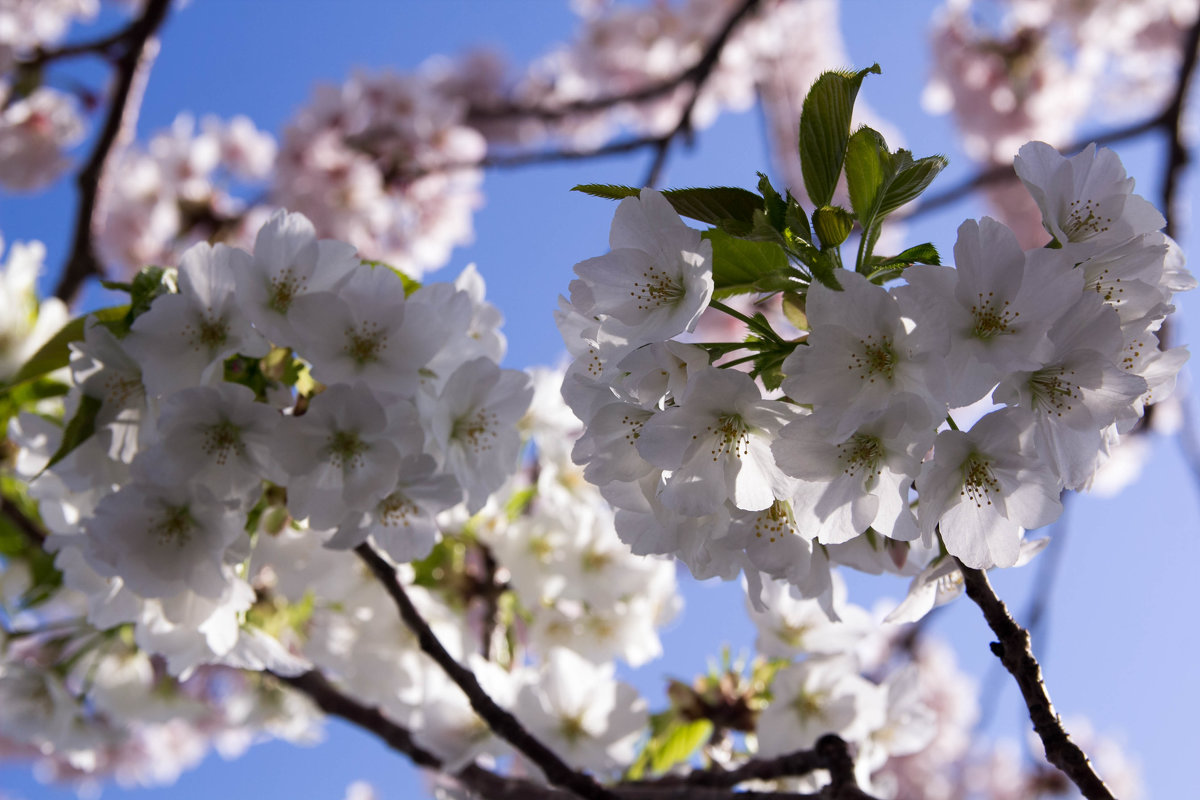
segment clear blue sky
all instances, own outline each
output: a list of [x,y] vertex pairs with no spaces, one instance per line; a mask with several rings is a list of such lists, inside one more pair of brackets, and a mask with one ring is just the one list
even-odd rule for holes
[[[1191,613],[1199,559],[1197,492],[1172,441],[1157,441],[1150,466],[1137,485],[1113,501],[1085,497],[1072,504],[1066,546],[1045,641],[1038,643],[1053,698],[1062,714],[1087,714],[1100,732],[1121,734],[1142,761],[1149,797],[1184,797],[1194,790],[1195,719],[1200,711],[1200,684],[1194,680],[1198,652]],[[340,82],[356,68],[407,70],[434,53],[452,53],[487,42],[521,64],[570,35],[573,19],[564,2],[548,0],[339,0],[201,0],[170,18],[139,126],[143,136],[168,125],[179,111],[226,116],[243,113],[276,134],[319,82]],[[489,298],[506,314],[510,367],[555,363],[563,351],[550,314],[577,261],[605,251],[612,205],[567,191],[579,182],[639,183],[647,166],[648,153],[600,161],[488,173],[484,187],[487,205],[475,218],[475,244],[454,252],[446,276],[475,261],[488,283]],[[312,751],[274,743],[254,748],[241,761],[228,763],[214,756],[171,788],[149,791],[104,790],[105,798],[239,798],[290,797],[339,800],[350,781],[367,778],[388,798],[420,795],[413,771],[369,738],[333,724],[326,744]],[[932,0],[891,3],[845,0],[842,15],[857,27],[845,33],[854,66],[880,62],[885,74],[868,80],[863,97],[900,130],[918,153],[947,152],[953,164],[936,185],[949,186],[971,171],[955,144],[948,120],[924,116],[918,100],[926,74],[925,33]],[[688,588],[685,614],[664,639],[668,656],[629,677],[656,705],[665,675],[690,677],[726,643],[746,649],[754,639],[736,586]],[[700,135],[694,152],[673,155],[666,176],[668,185],[753,185],[755,171],[768,169],[759,118],[754,112],[728,117]],[[38,238],[47,243],[51,267],[61,263],[75,201],[68,185],[34,198],[0,197],[0,227],[7,241]],[[981,680],[993,661],[978,610],[962,600],[937,618],[934,631],[954,641],[961,663]],[[915,224],[911,242],[931,240],[948,254],[959,220],[984,213],[982,206],[963,204]],[[1142,192],[1155,200],[1161,147],[1151,140],[1118,150]],[[28,800],[73,797],[68,791],[40,786],[23,767],[0,767],[0,791]],[[1006,677],[995,729],[1009,737],[1022,735],[1020,700]],[[993,577],[1003,597],[1021,610],[1037,567]],[[853,580],[851,599],[868,606],[878,594],[902,595],[903,580]],[[1194,311],[1200,300],[1183,296],[1179,342],[1200,330]],[[1185,220],[1183,243],[1187,248],[1195,220]]]

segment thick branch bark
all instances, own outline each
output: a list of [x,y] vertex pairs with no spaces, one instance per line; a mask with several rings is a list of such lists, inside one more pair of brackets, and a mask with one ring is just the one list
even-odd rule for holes
[[[851,785],[843,784],[839,792],[814,795],[784,792],[734,792],[733,787],[738,783],[753,779],[765,780],[804,775],[818,768],[830,769],[844,776],[849,759],[845,744],[837,737],[824,737],[815,750],[798,752],[774,759],[752,761],[737,770],[720,773],[698,772],[691,776],[623,784],[611,788],[611,795],[619,800],[831,800],[872,800],[853,785],[852,766],[849,774]],[[379,710],[365,705],[341,692],[319,672],[311,671],[298,676],[274,675],[280,681],[307,696],[326,714],[343,719],[376,736],[393,750],[409,758],[418,766],[426,769],[441,770],[441,759],[417,745],[410,731],[387,718]],[[489,800],[570,800],[576,796],[573,792],[521,778],[502,776],[476,765],[470,765],[451,776],[474,793]]]
[[1069,777],[1088,800],[1116,800],[1092,767],[1086,755],[1070,738],[1053,706],[1043,680],[1040,666],[1033,653],[1028,632],[1017,624],[994,591],[985,573],[960,564],[967,594],[981,609],[988,624],[999,640],[992,645],[992,650],[1015,679],[1026,704],[1035,731],[1042,741],[1048,761]]
[[84,281],[89,277],[103,275],[103,267],[96,253],[93,233],[95,212],[108,159],[121,138],[132,135],[140,106],[142,92],[157,48],[153,39],[166,17],[171,0],[148,0],[141,16],[121,35],[124,49],[115,60],[116,75],[107,113],[90,155],[76,178],[80,199],[75,219],[71,249],[62,273],[54,291],[55,296],[69,303],[74,299]]

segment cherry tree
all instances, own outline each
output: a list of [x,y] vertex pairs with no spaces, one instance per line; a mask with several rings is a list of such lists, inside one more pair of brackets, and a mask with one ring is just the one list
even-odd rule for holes
[[[64,783],[169,784],[213,747],[238,752],[258,737],[310,743],[330,716],[359,728],[423,771],[433,797],[624,798],[873,798],[1136,797],[1141,788],[1126,753],[1055,709],[1029,634],[992,588],[997,574],[1044,566],[1034,610],[1046,604],[1062,545],[1037,529],[1060,524],[1077,494],[1131,482],[1152,431],[1187,415],[1174,390],[1188,351],[1173,342],[1175,294],[1195,287],[1179,243],[1177,196],[1188,154],[1184,110],[1200,37],[1200,10],[1193,2],[950,1],[933,18],[927,107],[951,113],[976,174],[940,189],[946,158],[869,106],[892,78],[888,65],[851,65],[834,0],[700,0],[642,5],[575,1],[576,34],[521,67],[481,51],[319,88],[276,137],[247,116],[178,119],[167,129],[136,138],[137,111],[165,30],[188,24],[188,10],[168,1],[0,0],[0,188],[27,194],[74,176],[73,234],[61,264],[48,264],[42,243],[12,239],[4,256],[2,381],[7,440],[0,527],[0,752]],[[555,320],[567,359],[560,368],[508,367],[501,311],[486,298],[487,264],[438,272],[472,236],[486,171],[583,161],[576,191],[612,208],[607,249],[562,266]],[[646,697],[624,677],[656,659],[691,578],[740,586],[756,637],[754,654],[723,659]],[[927,620],[952,601],[974,604],[991,631],[990,650],[1019,689],[1025,726],[1038,743],[1026,760],[981,739],[977,690]],[[742,185],[670,188],[669,162],[725,113],[761,109],[765,170]],[[1165,142],[1160,197],[1143,197],[1113,146],[1140,136]],[[948,250],[910,237],[920,217],[978,192],[994,214],[952,223]],[[903,578],[907,594],[869,610],[847,589],[888,575]],[[604,156],[650,157],[637,186],[609,181]],[[73,77],[79,59],[99,59],[111,74],[93,87]],[[99,15],[108,31],[89,39],[77,27]],[[43,267],[55,270],[48,297],[34,288]],[[375,797],[376,788],[356,782],[345,797]],[[1099,117],[1107,127],[1087,137],[1077,128]]]

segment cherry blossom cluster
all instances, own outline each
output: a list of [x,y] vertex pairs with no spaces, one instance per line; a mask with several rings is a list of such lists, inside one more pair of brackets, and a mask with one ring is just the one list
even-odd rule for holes
[[[1195,3],[1149,0],[1077,3],[1060,0],[948,0],[933,31],[934,71],[926,91],[925,104],[933,112],[953,111],[968,153],[977,160],[1005,163],[1021,144],[1032,139],[1066,146],[1078,122],[1099,103],[1115,115],[1127,115],[1131,101],[1143,104],[1149,113],[1167,100],[1163,93],[1171,81],[1163,79],[1179,68],[1185,31],[1196,21]],[[990,27],[980,21],[999,17],[997,26]]]
[[102,199],[97,236],[102,258],[130,273],[150,263],[176,263],[182,251],[199,241],[216,239],[252,245],[254,235],[270,212],[258,206],[249,209],[235,192],[234,183],[258,182],[268,178],[275,164],[276,144],[271,136],[257,129],[250,119],[240,115],[227,121],[209,116],[198,122],[186,113],[178,117],[169,129],[155,134],[144,146],[133,144],[115,154]]
[[[508,751],[437,665],[420,652],[385,591],[347,550],[366,541],[396,560],[422,613],[454,656],[469,662],[494,695],[586,769],[627,765],[646,719],[645,702],[613,676],[613,658],[639,665],[663,652],[656,632],[680,607],[671,562],[632,556],[616,536],[611,510],[568,457],[578,423],[557,396],[561,373],[529,375],[497,366],[505,348],[498,313],[483,298],[483,282],[471,267],[454,283],[417,286],[386,265],[363,262],[349,244],[319,239],[302,215],[277,212],[257,234],[253,252],[201,243],[186,251],[175,274],[144,273],[130,288],[133,305],[122,317],[94,316],[72,347],[65,427],[25,412],[11,422],[17,468],[51,533],[46,543],[63,583],[48,600],[31,601],[29,592],[46,588],[21,558],[4,563],[5,628],[0,694],[28,699],[0,705],[0,738],[13,753],[41,753],[47,773],[69,778],[101,773],[139,784],[169,782],[214,744],[230,753],[264,733],[302,740],[312,734],[313,710],[253,670],[291,673],[317,666],[359,698],[378,703],[450,765]],[[40,261],[19,248],[10,262],[9,284],[31,281]],[[128,709],[151,685],[165,707]],[[534,443],[537,460],[518,471],[524,440]],[[180,748],[169,759],[151,745],[166,740]],[[95,433],[72,439],[85,418]]]
[[683,223],[663,195],[648,189],[621,202],[613,221],[608,254],[581,262],[559,313],[559,326],[573,356],[562,394],[586,427],[573,455],[615,508],[618,532],[637,553],[675,554],[698,577],[745,575],[754,587],[763,575],[786,580],[808,597],[827,595],[831,561],[874,572],[922,573],[896,619],[914,619],[956,591],[957,559],[972,568],[1010,567],[1031,557],[1038,544],[1023,545],[1024,532],[1052,523],[1061,512],[1060,493],[1087,488],[1111,446],[1138,423],[1146,404],[1168,396],[1187,353],[1181,348],[1163,350],[1157,336],[1174,292],[1194,286],[1177,246],[1160,232],[1163,217],[1137,194],[1114,153],[1092,147],[1068,160],[1043,143],[1030,143],[1017,156],[1016,171],[1040,209],[1050,244],[1024,252],[1011,231],[991,218],[962,223],[954,250],[956,268],[926,264],[908,266],[900,283],[880,286],[855,271],[834,270],[837,289],[815,279],[805,290],[806,330],[781,345],[781,394],[768,392],[748,374],[710,363],[738,343],[689,343],[681,340],[713,300],[712,243]]
[[[32,491],[55,535],[50,542],[71,587],[86,591],[94,624],[133,623],[141,646],[166,656],[174,674],[222,658],[236,663],[254,649],[254,638],[238,635],[238,620],[255,599],[243,571],[249,552],[248,517],[264,500],[264,480],[287,493],[286,510],[328,536],[333,547],[350,548],[370,537],[400,561],[425,556],[436,541],[431,515],[464,500],[472,513],[507,479],[517,460],[521,440],[511,425],[524,414],[531,392],[524,374],[497,367],[503,345],[477,275],[468,270],[457,284],[432,285],[409,296],[402,278],[386,266],[363,264],[349,245],[316,238],[307,219],[280,211],[258,233],[253,255],[237,248],[198,244],[183,254],[171,292],[162,283],[143,298],[126,331],[93,321],[73,350],[68,414],[89,419],[96,433],[46,469],[65,432],[35,416],[16,421]],[[309,385],[306,393],[293,389],[301,371]],[[260,362],[279,368],[272,378],[263,373]]]

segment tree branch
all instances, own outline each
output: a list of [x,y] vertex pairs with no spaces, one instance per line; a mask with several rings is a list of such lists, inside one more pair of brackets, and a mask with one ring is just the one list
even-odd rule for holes
[[1000,641],[992,643],[992,650],[1015,679],[1024,699],[1035,731],[1042,741],[1048,761],[1069,777],[1088,800],[1114,800],[1113,795],[1092,767],[1086,755],[1070,738],[1053,706],[1044,683],[1040,667],[1032,651],[1029,634],[1014,621],[1003,602],[996,595],[985,573],[960,564],[967,594],[981,609],[988,624]]
[[392,749],[406,756],[418,766],[433,769],[440,769],[442,765],[440,759],[417,745],[408,730],[388,719],[377,709],[366,706],[341,692],[328,681],[320,672],[313,670],[297,676],[287,676],[271,673],[280,681],[307,696],[326,714],[341,718],[375,735]]
[[756,10],[760,0],[744,0],[741,6],[729,16],[700,59],[684,76],[686,81],[692,84],[691,94],[682,111],[675,127],[661,137],[653,161],[641,185],[652,187],[659,182],[671,144],[677,136],[684,136],[690,140],[692,132],[692,115],[704,85],[716,68],[722,52],[733,32],[742,21]]
[[80,198],[75,220],[71,249],[54,291],[55,296],[69,303],[73,300],[85,279],[95,275],[103,275],[104,270],[96,253],[93,235],[94,216],[107,162],[120,138],[131,135],[136,123],[142,93],[156,50],[152,40],[166,18],[170,0],[148,0],[142,13],[120,36],[125,48],[115,60],[116,78],[108,111],[90,155],[76,178]]
[[1160,116],[1159,124],[1168,135],[1169,140],[1161,190],[1161,207],[1167,221],[1165,229],[1166,234],[1174,238],[1176,234],[1174,207],[1179,183],[1184,169],[1190,161],[1190,153],[1184,142],[1183,114],[1200,47],[1200,17],[1186,33],[1174,94],[1171,101]]
[[572,115],[604,111],[618,105],[650,101],[670,93],[688,82],[698,87],[704,83],[717,64],[720,54],[733,30],[741,20],[755,10],[762,0],[744,0],[743,5],[732,14],[698,60],[692,65],[671,78],[625,93],[581,100],[549,106],[515,103],[474,107],[468,111],[468,124],[514,118],[526,118],[547,121],[559,120]]
[[[378,709],[367,706],[341,692],[318,671],[310,671],[298,676],[285,676],[272,673],[276,679],[308,697],[326,714],[340,718],[376,736],[393,750],[409,758],[418,766],[426,769],[441,770],[442,762],[436,756],[417,745],[410,731],[384,716]],[[733,783],[702,784],[666,780],[624,784],[613,788],[612,795],[619,800],[820,800],[831,796],[778,792],[733,792]],[[475,793],[490,800],[570,800],[577,796],[571,792],[522,778],[501,776],[472,763],[451,777]],[[826,760],[815,751],[803,751],[773,760],[752,762],[741,769],[724,773],[725,776],[741,775],[739,782],[756,778],[767,779],[801,775],[826,766]],[[832,794],[834,800],[862,800],[867,796],[859,794]],[[839,739],[832,746],[835,752],[840,745],[843,752],[846,744]]]
[[0,512],[10,520],[34,546],[40,549],[44,548],[45,542],[45,534],[41,527],[31,519],[8,497],[0,498]]
[[434,660],[464,693],[475,711],[488,725],[492,731],[508,742],[540,768],[550,782],[586,800],[616,800],[616,796],[596,782],[590,775],[573,770],[545,745],[526,730],[512,714],[498,705],[482,688],[472,672],[461,665],[447,652],[410,600],[397,579],[395,569],[366,543],[354,549],[393,599],[403,620],[417,637],[421,649]]

